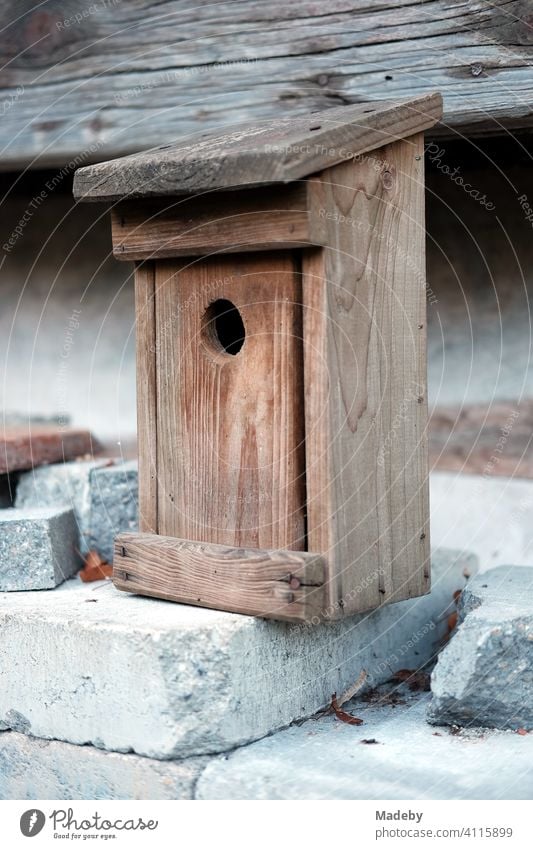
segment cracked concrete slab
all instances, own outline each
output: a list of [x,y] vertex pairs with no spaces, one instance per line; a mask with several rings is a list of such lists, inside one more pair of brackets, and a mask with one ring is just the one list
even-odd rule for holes
[[204,757],[191,758],[179,761],[164,762],[135,755],[101,751],[91,746],[78,746],[67,743],[28,737],[21,733],[4,732],[0,734],[0,799],[78,800],[82,799],[183,800],[193,798],[196,781],[209,759]]
[[4,659],[0,672],[0,728],[13,728],[35,736],[164,759],[224,751],[259,738],[315,712],[330,702],[332,692],[343,692],[366,668],[371,686],[386,680],[395,669],[420,666],[433,657],[441,643],[454,591],[465,585],[464,573],[476,571],[475,558],[444,550],[433,554],[433,589],[430,595],[386,606],[364,615],[308,628],[133,596],[118,591],[108,582],[85,586],[77,579],[48,594],[0,594],[0,649]]
[[531,799],[533,794],[533,734],[524,736],[509,731],[465,730],[455,733],[428,725],[425,716],[429,694],[411,694],[404,687],[399,689],[405,703],[386,706],[355,700],[345,707],[364,721],[361,726],[346,725],[330,715],[310,720],[224,756],[218,756],[206,766],[198,781],[196,795],[200,799],[234,800],[371,799],[484,799]]
[[517,729],[533,729],[533,704],[531,696],[533,689],[533,567],[500,566],[474,578],[463,592],[459,611],[461,624],[456,633],[440,655],[432,677],[433,699],[429,708],[428,719],[435,724],[475,725]]

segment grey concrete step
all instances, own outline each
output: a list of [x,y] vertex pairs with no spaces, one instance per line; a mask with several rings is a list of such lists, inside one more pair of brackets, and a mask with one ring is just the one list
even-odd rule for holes
[[0,732],[0,799],[444,799],[531,799],[533,792],[533,735],[522,736],[510,731],[463,729],[434,729],[424,721],[429,694],[411,693],[405,686],[380,688],[372,699],[352,701],[346,708],[365,721],[360,727],[346,725],[329,716],[314,718],[227,754],[166,761],[29,737],[15,732]]
[[201,757],[165,762],[135,755],[103,751],[90,746],[78,746],[63,742],[42,740],[14,732],[2,732],[0,736],[0,799],[41,799],[45,800],[96,799],[143,799],[180,800],[193,798],[195,783],[209,758]]
[[429,694],[412,694],[403,687],[396,692],[405,703],[394,706],[354,701],[347,708],[365,722],[360,726],[347,725],[330,716],[308,721],[224,756],[213,759],[203,770],[196,787],[196,797],[200,799],[420,799],[531,799],[533,794],[533,735],[521,736],[512,731],[436,729],[426,723],[425,716]]
[[76,579],[55,590],[41,593],[8,593],[0,595],[0,727],[36,736],[165,759],[224,751],[262,737],[328,705],[333,692],[340,693],[356,680],[362,668],[367,669],[369,686],[379,684],[399,668],[418,667],[433,657],[441,644],[454,591],[463,587],[466,573],[475,572],[475,558],[445,550],[433,555],[433,591],[427,596],[395,604],[339,622],[304,628],[119,593],[109,582],[86,586]]

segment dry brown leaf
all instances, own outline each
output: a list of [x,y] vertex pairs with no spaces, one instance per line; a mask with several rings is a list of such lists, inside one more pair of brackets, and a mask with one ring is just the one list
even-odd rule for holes
[[92,550],[86,555],[83,568],[79,573],[80,579],[84,582],[92,582],[105,579],[112,576],[112,566],[105,561],[96,551]]
[[392,677],[394,680],[406,683],[410,690],[414,691],[418,690],[423,691],[430,691],[430,677],[427,672],[407,669],[401,669],[394,673]]
[[337,701],[336,694],[333,694],[332,697],[331,707],[337,718],[341,721],[351,725],[359,725],[363,724],[363,720],[352,715],[348,713],[340,708]]
[[455,629],[457,624],[458,616],[457,612],[454,612],[448,616],[447,623],[448,630],[449,634]]

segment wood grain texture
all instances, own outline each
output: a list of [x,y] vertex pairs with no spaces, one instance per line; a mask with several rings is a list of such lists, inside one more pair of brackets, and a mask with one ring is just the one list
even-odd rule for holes
[[157,416],[156,346],[155,325],[155,263],[144,263],[136,265],[135,274],[136,348],[137,414],[137,429],[139,492],[139,529],[144,532],[157,533],[158,528],[157,511]]
[[31,469],[40,465],[63,462],[87,455],[92,455],[100,450],[100,445],[89,431],[78,429],[47,425],[30,425],[28,426],[16,426],[3,428],[0,434],[0,474],[7,474],[18,471]]
[[194,194],[212,190],[292,182],[392,141],[403,138],[433,126],[442,115],[442,98],[437,92],[425,96],[399,102],[379,102],[340,107],[317,113],[247,125],[229,133],[215,132],[119,159],[79,169],[74,178],[74,197],[86,200],[114,200],[125,198]]
[[260,3],[255,0],[212,3],[171,0],[91,4],[91,13],[78,23],[71,17],[82,10],[75,2],[5,0],[0,11],[0,19],[5,36],[1,46],[0,100],[4,106],[0,128],[3,168],[29,164],[37,155],[39,165],[63,165],[82,154],[80,165],[164,143],[210,128],[227,128],[243,122],[278,118],[362,101],[399,99],[441,90],[446,109],[440,131],[471,133],[532,126],[533,112],[531,9],[528,0],[473,0],[467,3],[452,3],[448,0],[377,0],[333,0],[319,7],[312,0]]
[[112,211],[113,252],[116,258],[122,260],[192,256],[220,252],[233,252],[290,248],[320,242],[323,234],[322,221],[308,215],[308,211],[305,182],[268,189],[215,193],[195,198],[120,202]]
[[[186,539],[257,548],[305,549],[305,481],[301,307],[301,281],[289,252],[216,257],[189,264],[163,260],[156,263],[157,404],[158,528],[160,534]],[[245,327],[245,342],[237,355],[227,354],[213,336],[213,325],[207,321],[209,306],[220,299],[228,300],[238,308]]]
[[323,557],[308,552],[252,550],[182,540],[157,535],[141,534],[121,534],[115,539],[113,581],[117,589],[184,603],[258,616],[290,621],[311,620],[324,610],[324,580],[326,564]]
[[306,395],[306,478],[308,513],[308,547],[326,554],[330,567],[330,601],[338,615],[369,609],[389,601],[424,594],[429,586],[428,474],[426,434],[425,304],[423,140],[422,135],[384,148],[359,162],[339,164],[311,182],[315,214],[324,216],[330,228],[329,248],[303,252],[304,360]]

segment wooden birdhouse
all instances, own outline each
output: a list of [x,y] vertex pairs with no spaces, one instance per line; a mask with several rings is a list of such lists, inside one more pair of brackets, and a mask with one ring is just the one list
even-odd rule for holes
[[284,620],[314,622],[341,617],[429,591],[424,187],[423,132],[441,116],[441,97],[435,94],[400,103],[366,103],[202,136],[77,171],[74,191],[79,200],[112,201],[113,250],[116,258],[135,262],[140,532],[116,538],[113,582],[119,589],[175,601]]

